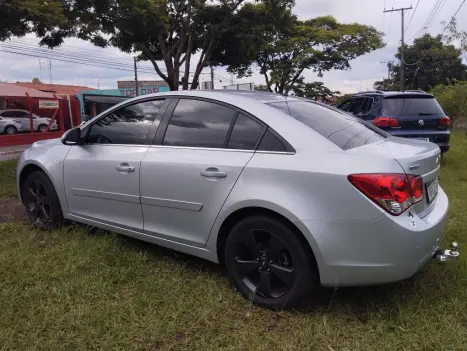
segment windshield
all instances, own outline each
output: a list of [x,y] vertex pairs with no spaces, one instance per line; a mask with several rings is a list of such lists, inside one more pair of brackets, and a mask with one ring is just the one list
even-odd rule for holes
[[[300,101],[287,101],[289,113],[293,118],[303,123],[344,150],[350,149],[364,145],[380,141],[387,137],[387,134],[372,125],[339,110],[313,101],[302,100]],[[273,104],[268,105],[279,108]],[[282,111],[287,112],[282,107]]]
[[400,96],[388,97],[382,100],[382,115],[389,117],[410,117],[433,116],[437,116],[441,118],[445,116],[443,110],[434,97],[425,95],[423,96]]

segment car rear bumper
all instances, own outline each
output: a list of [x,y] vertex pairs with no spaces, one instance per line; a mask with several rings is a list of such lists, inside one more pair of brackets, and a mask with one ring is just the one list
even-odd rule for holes
[[429,139],[426,140],[435,143],[439,146],[442,152],[447,152],[450,147],[450,130],[440,131],[419,130],[413,131],[415,130],[392,129],[387,131],[392,135],[398,137],[423,140],[424,139]]
[[321,282],[325,286],[354,286],[383,284],[402,280],[412,276],[436,254],[443,239],[448,208],[448,198],[440,186],[435,205],[431,212],[422,219],[410,210],[397,217],[385,214],[376,220],[369,222],[325,222],[309,221],[303,222],[313,236],[318,251],[317,256]]

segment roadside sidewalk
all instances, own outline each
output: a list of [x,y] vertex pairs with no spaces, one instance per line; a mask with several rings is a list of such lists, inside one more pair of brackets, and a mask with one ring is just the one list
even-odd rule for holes
[[22,151],[30,146],[29,144],[24,144],[26,145],[21,145],[4,147],[0,147],[0,161],[18,157],[19,155]]

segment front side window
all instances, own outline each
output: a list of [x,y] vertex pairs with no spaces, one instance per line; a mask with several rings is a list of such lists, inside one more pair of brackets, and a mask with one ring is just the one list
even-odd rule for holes
[[147,136],[154,123],[159,123],[157,115],[164,101],[165,100],[155,100],[142,102],[120,108],[99,119],[96,123],[93,124],[87,138],[87,143],[118,144],[145,144]]
[[263,127],[258,123],[250,118],[242,114],[239,114],[236,120],[229,139],[228,146],[229,149],[254,150],[261,136],[263,131]]
[[224,148],[229,129],[235,115],[235,111],[229,107],[206,101],[190,99],[180,99],[168,124],[165,136],[162,145],[195,147],[216,148]]
[[29,115],[24,112],[20,111],[5,111],[2,115],[2,116],[12,118],[22,118],[29,117]]

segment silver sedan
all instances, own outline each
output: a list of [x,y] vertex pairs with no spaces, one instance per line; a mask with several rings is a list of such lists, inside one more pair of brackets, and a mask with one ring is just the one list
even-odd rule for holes
[[147,95],[125,101],[62,135],[62,139],[36,142],[20,156],[17,172],[18,189],[31,221],[40,228],[52,228],[66,219],[96,226],[223,264],[232,282],[245,297],[264,307],[277,308],[294,306],[319,286],[353,286],[393,282],[413,276],[432,256],[442,260],[459,257],[455,246],[450,250],[440,250],[448,209],[448,198],[438,183],[440,152],[437,144],[393,137],[365,122],[327,106],[312,101],[268,93],[237,91],[184,91]]

